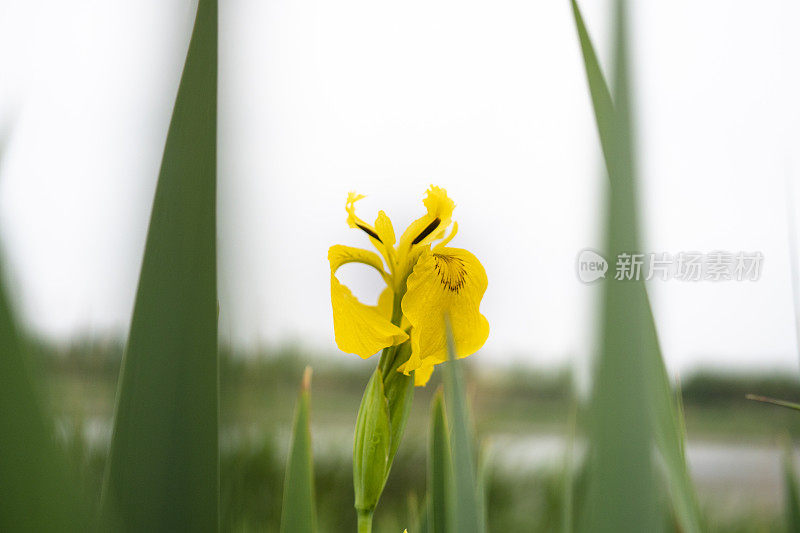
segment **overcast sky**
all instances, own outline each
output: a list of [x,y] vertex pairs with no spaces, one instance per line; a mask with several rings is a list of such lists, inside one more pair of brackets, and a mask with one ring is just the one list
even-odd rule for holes
[[[583,358],[593,349],[598,286],[579,283],[574,267],[580,249],[601,246],[599,222],[605,181],[580,54],[568,0],[411,0],[401,3],[366,0],[228,0],[220,4],[219,196],[221,333],[243,346],[291,341],[317,349],[334,350],[326,250],[334,243],[369,246],[362,234],[346,227],[344,205],[348,190],[368,195],[358,210],[367,221],[384,208],[399,232],[422,212],[421,197],[430,183],[445,187],[457,204],[458,238],[451,244],[472,250],[484,263],[490,282],[482,307],[492,331],[480,357],[488,362],[516,359],[549,366]],[[670,368],[797,368],[787,238],[787,182],[800,192],[800,33],[800,4],[791,0],[635,2],[632,25],[645,251],[759,251],[765,256],[760,280],[753,282],[655,282],[650,285],[665,356]],[[125,334],[128,328],[154,187],[196,5],[190,0],[0,0],[0,128],[7,133],[0,171],[0,236],[10,266],[8,274],[28,328],[57,340],[90,334]],[[609,51],[607,2],[583,2],[587,24],[604,59]],[[377,300],[379,278],[354,266],[341,275],[366,302]]]

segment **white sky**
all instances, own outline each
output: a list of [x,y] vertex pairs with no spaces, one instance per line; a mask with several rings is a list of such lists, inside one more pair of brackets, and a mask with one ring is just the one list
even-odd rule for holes
[[[598,219],[605,182],[582,64],[568,1],[495,0],[491,1],[410,0],[400,4],[370,0],[227,0],[220,10],[219,177],[222,333],[245,345],[299,341],[312,348],[333,349],[326,252],[331,243],[369,246],[361,234],[345,225],[344,200],[350,189],[370,196],[358,205],[364,219],[385,208],[399,232],[422,211],[421,197],[429,182],[444,186],[455,200],[460,232],[453,244],[473,251],[485,265],[491,283],[482,305],[493,331],[480,357],[487,361],[522,360],[537,364],[560,364],[591,352],[598,288],[579,284],[574,271],[578,251],[601,244]],[[665,356],[672,369],[766,367],[796,370],[798,361],[792,315],[785,192],[787,179],[798,182],[800,125],[800,5],[790,0],[637,1],[632,17],[646,251],[761,251],[766,258],[759,282],[699,283],[661,282],[650,285]],[[9,134],[0,172],[0,232],[23,315],[32,330],[62,340],[85,334],[124,333],[128,327],[155,181],[196,4],[188,0],[0,0],[0,128]],[[607,2],[583,1],[585,17],[602,56],[609,49]],[[354,267],[341,275],[368,301],[377,298],[378,279]]]

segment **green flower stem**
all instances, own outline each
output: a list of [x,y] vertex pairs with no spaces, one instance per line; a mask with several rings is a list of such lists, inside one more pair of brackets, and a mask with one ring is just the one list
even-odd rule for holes
[[373,511],[358,511],[358,533],[372,533],[372,527]]
[[381,371],[382,377],[385,381],[388,375],[389,370],[394,366],[394,360],[396,356],[398,346],[391,346],[383,349],[379,362],[378,367]]

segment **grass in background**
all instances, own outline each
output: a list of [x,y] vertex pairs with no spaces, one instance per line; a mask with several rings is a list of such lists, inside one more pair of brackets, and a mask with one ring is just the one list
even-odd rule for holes
[[453,482],[452,462],[450,441],[448,427],[444,405],[444,396],[441,388],[434,397],[431,409],[427,463],[428,467],[427,488],[427,503],[426,528],[429,533],[448,533],[455,517],[449,515],[447,510],[455,510],[448,498],[452,495],[449,487]]
[[446,484],[445,488],[450,494],[444,499],[448,509],[447,514],[451,522],[451,531],[462,533],[483,533],[486,529],[485,507],[478,497],[484,492],[479,488],[474,447],[474,438],[470,416],[470,411],[465,392],[464,377],[462,371],[463,362],[456,360],[452,334],[448,326],[448,344],[449,360],[444,366],[444,400],[447,416],[443,421],[449,424],[452,466],[453,474],[452,483]]
[[[313,406],[310,419],[314,440],[314,469],[320,532],[354,531],[351,460],[352,429],[361,389],[372,371],[369,364],[344,364],[325,354],[312,355],[291,347],[281,350],[252,353],[223,354],[221,361],[221,511],[223,531],[279,531],[285,472],[298,383],[302,377],[305,361],[314,364]],[[68,432],[71,453],[83,473],[90,495],[98,499],[105,460],[104,427],[110,416],[121,349],[117,342],[84,343],[65,351],[36,342],[39,364],[46,372],[50,400],[60,426],[75,428]],[[476,427],[482,439],[491,439],[497,452],[504,437],[532,435],[566,435],[572,402],[569,374],[522,368],[488,368],[463,360]],[[782,376],[720,375],[706,373],[687,377],[682,388],[688,431],[695,440],[768,446],[783,429],[800,438],[800,421],[795,412],[746,401],[743,395],[756,383],[767,394],[800,400],[800,383]],[[499,467],[492,462],[486,494],[488,531],[553,531],[561,528],[564,506],[562,463],[556,459],[550,467]],[[421,503],[425,495],[427,431],[431,403],[440,378],[418,392],[407,430],[375,519],[375,531],[401,531],[404,526],[414,533],[408,513],[408,494],[416,494]],[[780,509],[744,503],[730,508],[728,496],[705,487],[700,499],[710,518],[709,532],[784,531]],[[580,477],[580,444],[576,448],[575,509],[579,509],[585,496]]]
[[287,462],[282,504],[281,525],[281,533],[311,533],[316,531],[316,514],[312,448],[311,443],[310,420],[310,408],[311,367],[306,367],[303,376],[300,393],[299,392],[292,435],[292,441]]

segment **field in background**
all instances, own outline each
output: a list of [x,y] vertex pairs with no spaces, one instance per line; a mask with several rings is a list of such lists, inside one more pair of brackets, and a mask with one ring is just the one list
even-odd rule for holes
[[[351,467],[352,430],[362,391],[374,362],[346,361],[341,354],[311,354],[288,348],[257,354],[221,354],[221,453],[222,513],[225,530],[278,530],[285,460],[297,389],[305,364],[313,365],[312,416],[320,525],[323,531],[354,530]],[[683,396],[689,444],[688,456],[703,504],[709,512],[715,531],[779,531],[783,495],[779,478],[780,458],[776,442],[782,436],[800,437],[800,419],[792,411],[744,400],[748,392],[800,401],[800,386],[794,376],[760,376],[697,374],[683,379]],[[525,367],[488,370],[467,359],[469,394],[490,480],[490,526],[493,531],[550,531],[560,525],[564,439],[573,404],[572,379],[567,371],[544,373]],[[100,490],[122,349],[122,343],[103,341],[58,348],[35,342],[38,363],[46,379],[47,392],[62,435],[71,443],[74,459],[97,497]],[[427,388],[418,389],[407,430],[376,518],[377,531],[401,531],[406,524],[394,523],[406,516],[410,524],[421,503],[408,494],[424,494],[428,408],[440,380],[436,374]]]

